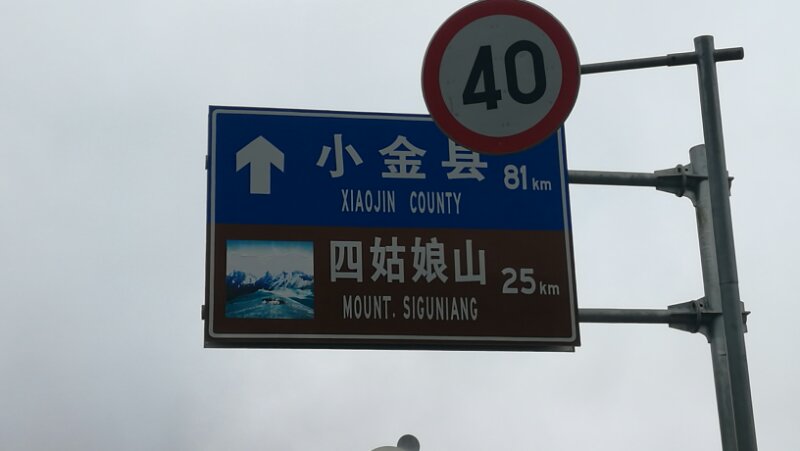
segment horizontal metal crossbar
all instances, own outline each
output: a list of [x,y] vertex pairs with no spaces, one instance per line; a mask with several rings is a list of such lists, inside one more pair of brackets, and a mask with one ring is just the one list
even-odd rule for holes
[[[670,66],[675,66],[697,64],[699,55],[695,52],[679,53],[669,54],[665,56],[643,58],[596,63],[581,65],[581,75],[636,69]],[[736,47],[735,48],[717,49],[713,51],[714,62],[742,60],[744,57],[744,51],[742,47]]]
[[581,308],[579,311],[579,322],[584,323],[623,323],[660,324],[658,323],[669,324],[672,320],[672,315],[670,311],[666,309],[614,309],[592,308]]
[[655,187],[657,182],[657,176],[653,173],[620,172],[608,171],[595,171],[569,170],[569,184],[576,184],[614,185],[641,186],[650,186]]

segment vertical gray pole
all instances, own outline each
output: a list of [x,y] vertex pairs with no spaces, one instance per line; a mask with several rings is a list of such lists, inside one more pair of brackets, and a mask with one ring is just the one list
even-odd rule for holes
[[718,268],[723,322],[727,347],[735,428],[739,451],[757,451],[750,386],[745,346],[742,310],[740,300],[731,220],[729,184],[723,140],[718,86],[714,54],[714,42],[711,36],[695,37],[694,43],[698,59],[697,63],[702,117],[708,168],[708,178],[713,220],[714,236]]
[[[738,451],[731,386],[728,356],[722,315],[713,318],[708,331],[708,337],[711,353],[722,446],[722,451]],[[708,179],[699,182],[691,196],[695,207],[700,251],[700,256],[706,307],[712,311],[722,311],[722,306],[719,283],[719,274],[715,244],[714,224],[710,198]],[[706,149],[703,144],[690,149],[690,157],[692,174],[700,176],[708,177]]]

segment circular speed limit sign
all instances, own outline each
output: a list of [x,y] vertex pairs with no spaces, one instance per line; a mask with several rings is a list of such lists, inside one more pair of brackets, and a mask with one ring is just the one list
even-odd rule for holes
[[536,145],[561,126],[571,111],[576,99],[580,80],[580,65],[575,47],[567,31],[552,15],[534,4],[519,0],[486,0],[473,3],[456,12],[437,30],[429,45],[423,62],[422,79],[423,96],[428,109],[435,122],[450,138],[471,150],[494,154],[516,152]]

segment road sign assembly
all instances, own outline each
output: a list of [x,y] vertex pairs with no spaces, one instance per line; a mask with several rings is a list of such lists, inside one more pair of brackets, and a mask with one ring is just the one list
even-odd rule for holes
[[564,136],[561,128],[528,151],[499,156],[485,155],[468,150],[442,134],[429,116],[226,107],[210,107],[209,124],[208,201],[206,347],[271,347],[572,350],[579,344]]
[[[743,48],[715,49],[712,36],[695,37],[695,51],[648,58],[580,65],[571,39],[559,22],[538,6],[519,0],[481,0],[460,9],[434,35],[423,60],[422,92],[431,116],[225,107],[210,107],[209,122],[206,300],[203,310],[206,347],[264,347],[545,350],[570,351],[580,344],[578,322],[660,323],[705,336],[710,344],[723,450],[730,451],[757,450],[744,336],[747,313],[739,295],[730,206],[730,181],[723,144],[716,62],[743,59]],[[577,309],[568,188],[570,183],[648,186],[690,198],[696,208],[704,297],[657,309]],[[696,64],[705,143],[691,149],[691,164],[649,174],[593,171],[567,171],[563,125],[574,104],[581,74]]]

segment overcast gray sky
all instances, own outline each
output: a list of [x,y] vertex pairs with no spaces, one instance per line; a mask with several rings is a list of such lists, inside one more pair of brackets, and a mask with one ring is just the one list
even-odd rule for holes
[[[720,447],[710,354],[704,338],[657,325],[582,325],[582,346],[573,353],[237,350],[203,350],[205,218],[208,105],[219,105],[426,114],[420,87],[421,60],[432,34],[448,16],[469,2],[461,0],[153,1],[73,1],[0,2],[0,306],[0,450],[311,450],[367,451],[413,432],[424,450],[708,450]],[[540,1],[571,33],[583,64],[693,50],[694,36],[714,34],[717,47],[745,47],[745,60],[718,64],[729,171],[736,177],[731,197],[742,300],[751,314],[746,335],[757,433],[761,450],[800,450],[797,429],[800,370],[795,350],[800,335],[791,318],[797,317],[798,198],[794,178],[800,159],[796,150],[799,63],[795,56],[797,4],[786,1]],[[693,209],[689,201],[650,189],[573,186],[571,192],[579,307],[661,308],[703,296]],[[696,70],[691,66],[583,76],[576,106],[565,126],[570,169],[651,171],[688,163],[688,148],[702,142]]]

